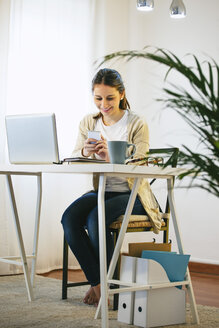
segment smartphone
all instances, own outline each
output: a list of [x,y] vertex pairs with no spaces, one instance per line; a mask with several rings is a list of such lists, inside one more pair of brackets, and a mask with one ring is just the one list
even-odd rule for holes
[[[101,140],[101,132],[99,131],[88,131],[88,138],[96,139],[97,140]],[[96,142],[92,142],[90,143],[94,143]]]

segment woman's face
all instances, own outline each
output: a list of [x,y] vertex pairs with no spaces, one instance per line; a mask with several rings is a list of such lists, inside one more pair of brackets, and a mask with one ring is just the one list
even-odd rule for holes
[[114,87],[109,86],[102,84],[96,84],[94,87],[93,96],[94,94],[94,102],[98,109],[99,109],[103,116],[112,116],[120,112],[121,110],[119,107],[120,102],[121,98],[123,98],[124,94],[122,94]]

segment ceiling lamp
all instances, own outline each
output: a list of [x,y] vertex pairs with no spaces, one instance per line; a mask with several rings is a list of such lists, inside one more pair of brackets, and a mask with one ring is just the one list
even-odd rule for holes
[[154,1],[152,0],[137,0],[137,9],[141,11],[150,11],[154,9]]
[[170,8],[170,14],[171,18],[184,18],[186,15],[186,9],[184,4],[182,0],[173,0],[171,5]]
[[[170,8],[170,14],[171,18],[184,18],[186,15],[186,10],[183,0],[172,0],[172,2]],[[137,0],[137,9],[141,11],[152,11],[154,8],[154,0]]]

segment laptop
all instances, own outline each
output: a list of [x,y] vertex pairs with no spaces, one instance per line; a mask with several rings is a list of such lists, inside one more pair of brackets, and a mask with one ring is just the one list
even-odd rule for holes
[[44,113],[42,114],[18,115],[9,115],[5,117],[9,159],[10,163],[15,164],[45,164],[60,163],[59,156],[57,136],[55,113]]

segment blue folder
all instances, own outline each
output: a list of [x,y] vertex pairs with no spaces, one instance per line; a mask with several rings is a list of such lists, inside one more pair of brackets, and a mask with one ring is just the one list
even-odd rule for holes
[[182,281],[184,280],[190,256],[191,255],[179,254],[175,252],[156,251],[144,250],[141,257],[147,259],[151,259],[156,261],[161,264],[166,272],[170,282]]

